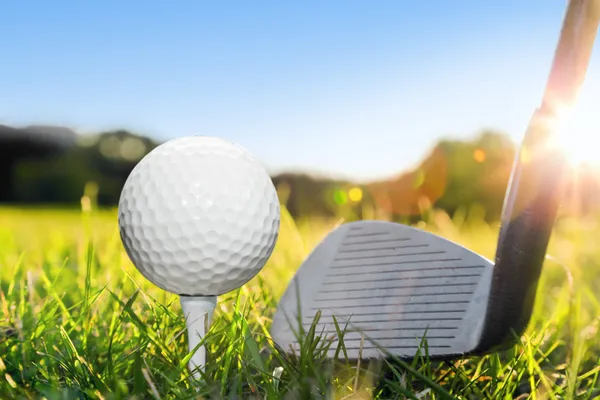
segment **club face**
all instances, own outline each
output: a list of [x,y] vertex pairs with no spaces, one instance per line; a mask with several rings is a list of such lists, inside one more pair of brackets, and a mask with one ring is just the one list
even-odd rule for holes
[[382,348],[396,356],[403,358],[413,358],[420,350],[433,358],[447,358],[473,352],[481,342],[492,279],[493,265],[489,260],[457,244],[427,232],[404,225],[379,221],[360,221],[342,225],[326,237],[304,262],[282,297],[271,328],[271,334],[276,344],[287,351],[297,351],[301,320],[303,330],[308,331],[317,312],[321,309],[322,314],[316,326],[316,334],[324,338],[334,337],[328,355],[333,356],[337,346],[337,336],[333,316],[344,333],[343,342],[349,359],[382,357]]

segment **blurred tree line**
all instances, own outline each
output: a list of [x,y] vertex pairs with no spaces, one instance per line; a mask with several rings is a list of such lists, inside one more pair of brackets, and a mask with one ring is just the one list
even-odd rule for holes
[[[293,217],[316,216],[352,219],[376,217],[379,212],[390,218],[399,217],[417,218],[433,206],[452,214],[458,210],[476,206],[484,211],[486,220],[494,220],[499,217],[516,150],[514,143],[503,133],[487,130],[471,140],[440,140],[419,165],[390,179],[359,184],[348,181],[328,179],[299,173],[286,173],[272,176],[280,198]],[[159,144],[146,137],[122,130],[90,135],[78,135],[66,128],[35,126],[18,129],[0,125],[0,203],[79,205],[84,191],[92,193],[99,206],[113,206],[117,204],[121,189],[129,173],[140,159]],[[586,167],[580,167],[578,177],[569,188],[570,199],[577,199],[566,204],[579,212],[590,212],[595,204],[600,204],[600,185],[598,181],[598,172]]]
[[0,182],[0,202],[41,204],[79,204],[85,185],[91,182],[98,186],[97,200],[99,205],[107,206],[116,204],[125,181],[130,172],[139,160],[158,144],[150,139],[124,131],[105,132],[98,135],[79,136],[67,129],[56,129],[52,130],[41,128],[34,132],[29,128],[19,130],[0,126],[0,155],[2,176]]

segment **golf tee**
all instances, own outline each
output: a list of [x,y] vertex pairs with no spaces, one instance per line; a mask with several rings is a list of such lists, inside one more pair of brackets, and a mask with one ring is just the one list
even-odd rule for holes
[[[188,346],[189,352],[193,352],[194,350],[204,338],[210,326],[212,315],[216,306],[217,296],[181,296],[180,301],[186,321],[188,336]],[[197,349],[191,358],[188,365],[194,376],[198,380],[201,376],[199,370],[204,370],[206,359],[206,350],[204,344]]]

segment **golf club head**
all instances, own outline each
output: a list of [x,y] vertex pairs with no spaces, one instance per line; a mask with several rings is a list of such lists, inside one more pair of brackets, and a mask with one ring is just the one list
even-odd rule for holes
[[[535,115],[521,150],[530,152],[526,158],[521,152],[516,158],[504,203],[501,228],[494,263],[464,247],[431,233],[396,223],[377,221],[362,221],[345,224],[333,231],[318,245],[301,266],[281,299],[271,327],[272,338],[281,348],[292,351],[298,349],[297,334],[308,331],[318,311],[322,313],[315,332],[324,337],[337,337],[334,317],[344,333],[343,342],[349,359],[381,357],[383,349],[401,358],[411,358],[426,351],[430,358],[452,358],[472,354],[481,354],[510,347],[516,342],[528,325],[548,244],[559,206],[563,185],[565,159],[560,149],[552,146],[535,146],[532,140],[547,130],[550,121],[544,109],[540,109]],[[329,352],[332,356],[337,349],[334,342]]]
[[[281,300],[271,330],[272,339],[283,349],[298,350],[297,334],[308,330],[317,312],[322,312],[316,333],[326,337],[338,336],[333,317],[343,331],[346,326],[343,340],[349,359],[380,357],[383,349],[401,358],[411,358],[425,350],[430,358],[452,358],[472,354],[481,354],[510,347],[516,342],[528,325],[548,244],[561,199],[566,161],[563,152],[555,146],[541,146],[534,141],[550,129],[553,114],[542,108],[534,115],[520,153],[516,158],[504,203],[501,227],[494,263],[455,243],[428,232],[396,223],[377,221],[361,221],[343,225],[329,234],[303,263]],[[336,350],[335,342],[329,351],[332,355]]]
[[316,326],[316,335],[335,338],[328,355],[332,356],[336,350],[337,332],[333,318],[344,333],[343,342],[349,359],[381,357],[381,347],[401,358],[413,357],[426,339],[427,352],[432,357],[444,358],[472,352],[480,346],[491,288],[494,266],[489,260],[457,244],[438,236],[406,225],[379,221],[360,221],[342,225],[332,232],[318,245],[301,266],[281,299],[270,332],[275,343],[286,351],[298,351],[297,335],[303,330],[308,331],[319,309],[323,312]]
[[[325,238],[301,266],[282,298],[273,319],[271,334],[276,344],[287,351],[298,350],[297,335],[308,330],[318,312],[322,312],[315,334],[339,340],[334,317],[342,331],[347,356],[351,359],[379,357],[382,349],[402,358],[411,358],[424,349],[431,358],[450,358],[470,354],[480,354],[505,348],[515,343],[528,325],[543,263],[562,194],[567,163],[564,154],[553,140],[564,107],[572,104],[583,81],[600,21],[600,6],[592,0],[570,0],[541,106],[533,115],[516,158],[505,198],[495,264],[463,247],[435,235],[410,227],[387,222],[363,221],[342,225]],[[335,342],[327,354],[334,355]]]
[[[560,149],[550,146],[534,147],[530,141],[540,132],[547,130],[548,119],[541,109],[534,117],[521,151],[530,151],[527,159],[520,153],[516,158],[505,199],[495,263],[457,244],[431,233],[400,224],[378,221],[362,221],[345,224],[333,231],[318,245],[301,266],[281,299],[271,327],[272,338],[281,348],[292,351],[298,349],[297,334],[309,329],[317,312],[322,311],[316,333],[325,337],[337,337],[337,331],[333,317],[344,332],[343,341],[349,359],[381,357],[383,349],[401,358],[411,358],[426,351],[430,358],[452,358],[472,354],[481,354],[509,347],[515,343],[528,325],[548,244],[558,209],[563,185],[565,159]],[[334,342],[329,353],[334,354],[336,347]]]

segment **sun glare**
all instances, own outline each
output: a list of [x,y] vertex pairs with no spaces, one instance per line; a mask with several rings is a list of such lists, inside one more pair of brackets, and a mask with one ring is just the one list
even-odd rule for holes
[[597,165],[600,165],[600,118],[598,106],[600,103],[600,98],[594,99],[587,97],[581,97],[575,106],[564,120],[561,128],[557,134],[557,140],[559,145],[566,153],[571,164],[575,166],[585,163]]

